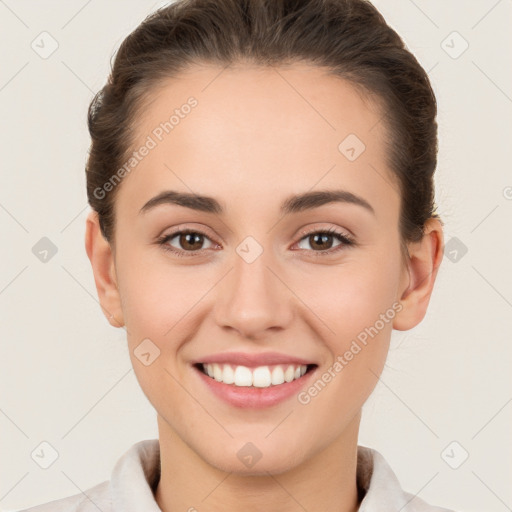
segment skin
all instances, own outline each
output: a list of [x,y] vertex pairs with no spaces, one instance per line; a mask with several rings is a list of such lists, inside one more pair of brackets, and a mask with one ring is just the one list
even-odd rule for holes
[[[386,359],[392,329],[409,330],[424,318],[442,257],[443,235],[440,221],[429,219],[422,241],[408,245],[409,258],[401,260],[399,222],[400,197],[391,170],[385,166],[384,125],[375,102],[361,96],[351,84],[314,66],[296,65],[274,69],[245,66],[192,68],[159,86],[136,126],[138,149],[149,133],[192,95],[199,103],[125,178],[117,192],[115,238],[112,247],[101,235],[95,211],[86,220],[86,250],[91,262],[100,303],[112,326],[125,326],[133,369],[144,393],[157,412],[162,472],[155,499],[164,512],[195,508],[202,511],[258,510],[277,511],[317,510],[342,512],[357,511],[356,465],[357,441],[362,406],[376,385]],[[191,367],[191,362],[207,354],[230,351],[258,353],[271,351],[300,356],[316,363],[319,377],[346,351],[359,333],[376,322],[394,303],[402,308],[308,405],[299,403],[296,396],[266,409],[242,409],[226,404],[210,392]],[[314,190],[332,190],[342,188],[362,197],[372,205],[375,215],[354,203],[330,203],[308,211],[280,216],[279,207],[288,196]],[[138,211],[148,200],[167,189],[213,196],[226,208],[223,214],[202,213],[179,205],[162,205],[142,215]],[[200,255],[178,258],[155,241],[179,227],[196,229],[207,237],[190,249],[177,236],[166,244],[184,252],[193,250]],[[357,244],[321,257],[315,253],[333,251],[341,243],[333,236],[322,247],[300,232],[305,228],[318,231],[333,228],[353,236]],[[341,141],[352,132],[365,142],[366,150],[352,163],[337,149]],[[262,246],[264,252],[249,265],[235,250],[250,235]],[[146,337],[160,349],[160,356],[146,367],[133,352]],[[245,467],[236,454],[249,441],[263,454],[252,468]]]

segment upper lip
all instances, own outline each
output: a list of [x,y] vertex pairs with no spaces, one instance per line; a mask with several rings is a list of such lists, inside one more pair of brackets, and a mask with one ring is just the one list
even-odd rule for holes
[[253,353],[231,352],[226,352],[207,355],[193,362],[193,364],[223,363],[251,367],[282,364],[306,365],[315,364],[310,361],[299,357],[276,352]]

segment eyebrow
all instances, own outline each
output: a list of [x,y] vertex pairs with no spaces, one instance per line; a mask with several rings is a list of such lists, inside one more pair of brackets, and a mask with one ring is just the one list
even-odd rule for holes
[[[316,208],[331,203],[335,202],[352,204],[360,206],[375,215],[375,210],[365,199],[346,190],[323,190],[319,191],[313,191],[291,196],[282,203],[280,210],[282,214],[296,213]],[[151,199],[144,204],[139,213],[144,213],[160,205],[167,204],[173,204],[199,211],[215,214],[222,214],[224,211],[220,203],[214,198],[191,193],[166,190]]]

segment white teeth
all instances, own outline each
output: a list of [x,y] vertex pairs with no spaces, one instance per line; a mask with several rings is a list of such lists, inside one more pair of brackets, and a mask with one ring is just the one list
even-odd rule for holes
[[234,382],[234,372],[230,365],[225,364],[223,368],[223,372],[222,381],[223,382],[227,384],[233,384]]
[[271,384],[271,375],[270,371],[268,367],[257,367],[253,372],[253,386],[258,387],[269,387]]
[[218,381],[227,384],[233,384],[240,387],[252,387],[265,388],[274,385],[278,385],[298,379],[306,373],[307,369],[307,365],[279,365],[273,366],[272,370],[267,366],[261,366],[252,369],[244,366],[239,365],[233,370],[232,366],[228,364],[202,364],[204,373]]
[[237,367],[234,373],[234,384],[237,386],[252,386],[252,373],[250,369],[246,367],[242,366],[237,366]]
[[222,381],[223,371],[219,365],[217,364],[213,364],[213,375],[214,379],[220,382]]
[[271,381],[272,385],[277,385],[285,383],[284,378],[284,372],[281,366],[277,366],[272,370]]
[[293,379],[294,381],[295,371],[294,367],[290,365],[286,370],[284,373],[284,378],[286,382],[291,382]]

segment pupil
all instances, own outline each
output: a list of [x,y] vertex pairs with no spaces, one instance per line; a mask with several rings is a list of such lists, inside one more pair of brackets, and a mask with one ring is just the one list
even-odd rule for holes
[[[327,239],[331,237],[331,235],[325,234],[315,234],[317,235],[313,235],[314,240],[314,244],[313,245],[317,244],[317,239],[320,239],[320,243],[324,243],[324,245],[327,241]],[[322,248],[324,247],[319,247]]]
[[192,246],[191,248],[193,249],[194,242],[200,244],[202,240],[202,235],[195,233],[187,233],[182,236],[185,238],[185,242],[184,246]]

